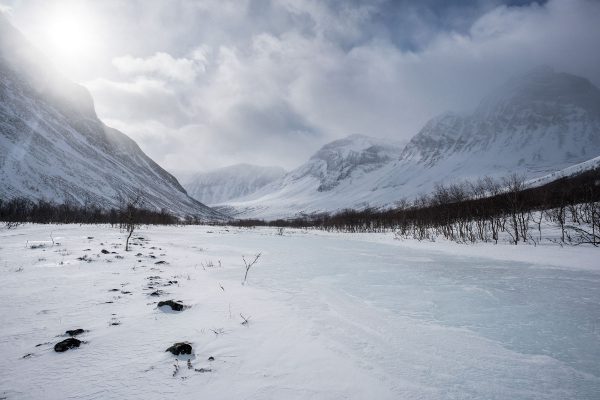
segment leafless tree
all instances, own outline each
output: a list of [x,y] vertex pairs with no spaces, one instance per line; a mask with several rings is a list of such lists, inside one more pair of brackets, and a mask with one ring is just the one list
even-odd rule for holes
[[130,239],[140,222],[138,216],[138,212],[139,208],[143,205],[143,193],[140,188],[132,195],[124,206],[122,206],[123,226],[127,233],[126,244],[125,251],[129,251],[129,243]]
[[527,236],[528,218],[529,214],[523,206],[522,192],[525,187],[525,178],[515,173],[503,178],[503,184],[504,184],[507,196],[509,217],[509,225],[512,229],[508,232],[512,239],[512,242],[516,245],[521,239],[526,242]]
[[247,278],[248,273],[251,267],[257,262],[261,255],[261,253],[258,253],[255,257],[253,261],[249,263],[245,258],[246,257],[242,256],[243,261],[245,265],[245,274],[244,279],[242,283],[242,285],[245,285]]

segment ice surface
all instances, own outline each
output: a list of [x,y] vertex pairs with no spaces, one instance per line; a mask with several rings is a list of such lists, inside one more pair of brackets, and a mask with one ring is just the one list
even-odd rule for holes
[[[108,227],[31,225],[0,231],[0,314],[3,320],[0,329],[0,395],[9,399],[98,398],[162,399],[166,398],[331,399],[401,399],[597,399],[600,391],[600,266],[597,262],[597,249],[584,247],[481,245],[473,246],[393,240],[392,234],[340,234],[287,230],[280,237],[271,229],[242,229],[206,227],[150,227],[138,231],[147,241],[137,240],[132,252],[124,253],[120,231]],[[186,357],[179,360],[180,373],[173,377],[175,357],[163,351],[177,341],[189,341],[194,346],[193,367],[214,370],[203,374],[186,368]],[[50,349],[65,330],[80,327],[89,330],[79,338],[87,342],[78,349],[58,354]],[[159,288],[169,294],[157,299],[147,295],[148,276],[161,276],[162,282],[175,279],[179,283]],[[180,300],[191,307],[178,314],[161,313],[153,302],[167,299]],[[243,270],[242,255],[250,256],[262,251],[260,260],[250,271],[247,285],[242,286]],[[47,240],[50,231],[60,245],[26,250],[26,240]],[[102,248],[118,252],[122,259],[99,253]],[[248,327],[241,325],[240,313],[251,319]],[[93,262],[76,259],[87,253]],[[163,259],[169,264],[154,264]]]

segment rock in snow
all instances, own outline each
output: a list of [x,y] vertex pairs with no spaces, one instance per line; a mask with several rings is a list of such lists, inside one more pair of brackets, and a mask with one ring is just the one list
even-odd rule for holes
[[55,344],[54,348],[55,352],[64,352],[70,349],[79,347],[81,343],[81,341],[75,338],[68,338],[56,344]]
[[84,329],[79,328],[77,329],[71,330],[67,330],[65,333],[65,334],[73,337],[84,333],[85,332]]
[[190,344],[182,342],[177,342],[166,350],[166,351],[170,352],[175,355],[187,354],[191,354],[192,352],[192,347]]
[[185,307],[183,304],[176,302],[172,300],[168,300],[166,301],[160,301],[157,306],[158,308],[165,307],[169,307],[171,310],[176,311],[182,311]]

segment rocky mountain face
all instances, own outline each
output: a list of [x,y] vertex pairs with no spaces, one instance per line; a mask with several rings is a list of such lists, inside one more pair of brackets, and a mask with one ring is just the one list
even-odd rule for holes
[[151,209],[166,209],[178,215],[194,215],[205,219],[224,218],[220,214],[190,197],[176,179],[147,156],[134,141],[122,133],[103,124],[96,115],[92,99],[87,90],[61,76],[31,44],[0,15],[0,199],[20,197],[36,200],[41,199],[58,203],[93,204],[106,208],[117,207],[142,193],[144,207]]
[[203,173],[197,174],[186,182],[184,186],[190,196],[208,205],[222,203],[252,194],[263,187],[281,178],[285,175],[285,169],[278,167],[267,167],[245,164],[239,164]]
[[355,136],[327,144],[305,164],[287,175],[277,184],[269,185],[255,194],[227,204],[230,210],[241,216],[269,218],[287,217],[303,213],[338,210],[343,208],[390,207],[397,201],[431,191],[436,183],[449,183],[478,178],[484,176],[501,177],[517,171],[531,180],[585,161],[600,155],[600,90],[587,79],[541,67],[515,78],[484,99],[471,114],[448,113],[430,120],[402,149],[384,144],[370,146],[368,142],[377,140]]
[[379,168],[398,157],[402,148],[401,144],[360,135],[352,135],[345,138],[328,143],[312,156],[308,163],[294,172],[291,177],[296,180],[306,176],[312,176],[319,180],[318,192],[326,192],[331,190],[347,179],[364,175]]

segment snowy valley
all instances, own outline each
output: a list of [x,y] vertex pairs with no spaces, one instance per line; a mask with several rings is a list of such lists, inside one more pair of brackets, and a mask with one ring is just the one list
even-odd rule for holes
[[[482,399],[595,399],[600,390],[598,331],[600,278],[595,247],[481,245],[469,246],[441,241],[435,243],[393,239],[393,234],[349,234],[299,230],[249,229],[214,227],[146,227],[136,231],[131,252],[124,252],[124,234],[109,226],[25,225],[0,232],[2,276],[0,346],[4,355],[0,364],[0,395],[8,399],[68,398],[189,399],[199,398],[296,399],[399,399]],[[82,328],[80,348],[56,353],[52,346],[68,337],[64,331]],[[165,350],[176,342],[190,343],[193,354],[174,356]],[[157,307],[158,302],[173,299],[187,307],[179,312]],[[249,272],[246,285],[242,285],[244,261],[262,255]]]
[[443,2],[365,1],[182,1],[0,0],[0,400],[225,399],[600,400],[600,55],[600,3],[584,0]]

